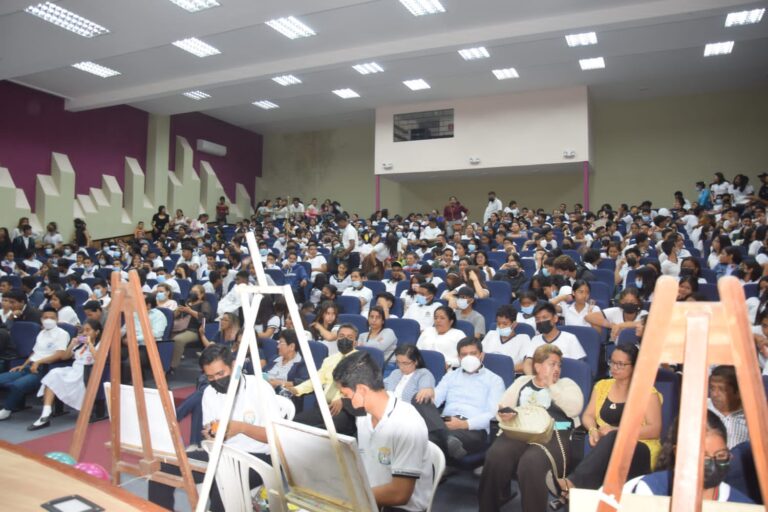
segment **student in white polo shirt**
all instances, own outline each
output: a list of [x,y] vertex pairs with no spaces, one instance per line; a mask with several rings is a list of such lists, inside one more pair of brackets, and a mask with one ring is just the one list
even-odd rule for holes
[[435,301],[436,289],[435,285],[428,283],[423,283],[419,285],[419,289],[417,293],[414,297],[414,302],[405,312],[403,318],[415,320],[420,324],[420,328],[422,332],[430,327],[434,326],[434,313],[442,304]]
[[351,401],[353,408],[364,408],[366,415],[356,419],[359,452],[377,504],[383,512],[405,511],[410,512],[421,512],[427,510],[433,482],[431,461],[429,456],[427,427],[423,419],[412,405],[401,400],[385,390],[380,368],[367,352],[356,352],[342,360],[334,369],[333,376],[343,396]]
[[[263,426],[266,420],[262,413],[262,409],[276,420],[279,416],[274,390],[269,383],[260,376],[247,375],[241,374],[236,389],[236,396],[228,426],[225,444],[236,448],[269,462],[269,447],[266,432]],[[229,346],[221,344],[212,344],[204,349],[199,359],[199,363],[208,385],[204,390],[202,398],[203,436],[207,439],[212,439],[215,435],[219,422],[223,417],[229,382],[233,375],[234,354]],[[174,510],[174,494],[175,488],[155,481],[149,481],[148,500],[170,510]],[[210,511],[225,511],[215,482],[211,489],[210,500]],[[199,461],[208,461],[208,452],[201,450],[188,452],[189,458]],[[160,471],[180,475],[179,466],[161,463]],[[249,473],[249,483],[252,489],[261,484],[261,479],[255,471]],[[202,483],[204,473],[192,472],[196,483]],[[259,400],[263,400],[264,404],[259,404]]]
[[583,359],[587,357],[586,353],[576,336],[571,333],[560,331],[557,327],[558,316],[554,305],[548,302],[539,304],[534,311],[537,332],[541,333],[531,339],[526,354],[526,358],[524,364],[524,370],[526,374],[531,375],[533,370],[533,354],[538,347],[544,344],[552,344],[558,347],[563,352],[563,357],[573,359]]
[[531,339],[527,334],[516,332],[518,312],[513,306],[506,304],[498,308],[496,314],[496,329],[488,331],[482,342],[483,348],[485,353],[493,353],[505,355],[513,359],[516,372],[523,372],[526,352],[528,349]]

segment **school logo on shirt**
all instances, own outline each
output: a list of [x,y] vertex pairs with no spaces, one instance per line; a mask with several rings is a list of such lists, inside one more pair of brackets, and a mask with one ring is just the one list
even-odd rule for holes
[[387,466],[391,465],[391,452],[390,448],[386,447],[380,447],[378,451],[378,461],[383,465],[387,465]]
[[247,424],[251,425],[255,424],[256,418],[255,412],[251,410],[250,410],[243,412],[243,422],[247,423]]

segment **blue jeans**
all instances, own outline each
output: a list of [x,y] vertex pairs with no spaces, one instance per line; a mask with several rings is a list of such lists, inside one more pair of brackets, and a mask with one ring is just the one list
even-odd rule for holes
[[188,415],[192,414],[190,437],[190,444],[195,444],[199,445],[202,441],[202,430],[203,426],[202,415],[202,396],[205,387],[196,391],[181,403],[176,409],[176,415],[179,422]]
[[3,408],[12,411],[17,411],[23,407],[26,395],[35,391],[39,388],[43,375],[42,367],[37,374],[31,373],[28,365],[25,369],[19,372],[7,372],[0,374],[0,388],[7,388],[9,392],[6,398]]

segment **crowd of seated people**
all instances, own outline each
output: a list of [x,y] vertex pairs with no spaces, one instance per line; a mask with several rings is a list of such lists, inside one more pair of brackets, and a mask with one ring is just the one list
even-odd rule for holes
[[[52,221],[41,235],[22,217],[12,234],[0,227],[0,295],[0,391],[7,394],[0,416],[3,421],[22,406],[23,396],[39,390],[45,401],[42,416],[30,428],[43,428],[50,423],[52,397],[79,396],[81,389],[60,391],[61,383],[83,380],[61,372],[45,380],[52,365],[88,365],[110,308],[110,279],[115,271],[124,280],[136,270],[146,296],[155,337],[174,344],[168,375],[172,379],[186,351],[220,345],[236,350],[244,330],[238,284],[257,283],[252,258],[261,260],[269,284],[288,285],[302,315],[292,319],[285,298],[265,296],[254,325],[262,354],[252,365],[255,374],[262,370],[275,392],[296,404],[297,421],[322,426],[323,420],[310,396],[313,390],[297,340],[302,334],[312,341],[326,400],[339,431],[354,434],[356,412],[333,381],[334,368],[349,355],[362,350],[381,363],[382,385],[397,398],[411,402],[426,423],[430,439],[443,449],[450,463],[464,468],[473,455],[480,479],[480,510],[495,510],[511,497],[509,481],[519,480],[524,510],[539,510],[548,499],[565,502],[571,487],[597,488],[603,480],[657,279],[665,275],[679,279],[679,301],[718,300],[713,285],[722,276],[736,276],[744,285],[760,368],[768,376],[768,221],[768,174],[757,194],[743,174],[728,182],[719,172],[709,186],[701,182],[690,201],[677,191],[667,205],[602,205],[595,212],[563,204],[551,212],[503,202],[492,192],[481,223],[469,222],[467,209],[453,196],[443,210],[399,216],[382,209],[367,218],[345,212],[339,202],[313,200],[306,206],[297,198],[262,201],[252,217],[227,224],[226,203],[217,206],[215,225],[204,213],[194,220],[160,206],[149,229],[139,222],[132,238],[92,241],[84,222],[76,219],[74,239],[65,242]],[[493,440],[491,425],[511,413],[499,413],[499,408],[524,402],[542,405],[562,427],[558,439],[567,441],[580,428],[593,451],[576,467],[563,455],[545,483],[547,459],[502,437]],[[727,449],[748,440],[736,380],[727,367],[712,372],[710,409],[725,428]],[[664,433],[659,419],[662,394],[653,390],[656,399],[647,411],[631,474],[638,477],[655,469]],[[11,332],[14,322],[35,324],[33,349],[24,353]],[[580,382],[582,395],[564,397],[559,388],[574,388],[571,361],[589,368],[589,382]],[[201,401],[211,377],[199,379],[197,398],[183,410],[200,418]],[[253,232],[258,242],[252,254],[244,236]],[[517,463],[532,471],[517,476]],[[553,440],[549,451],[560,455],[561,449]],[[78,409],[80,398],[65,402]]]

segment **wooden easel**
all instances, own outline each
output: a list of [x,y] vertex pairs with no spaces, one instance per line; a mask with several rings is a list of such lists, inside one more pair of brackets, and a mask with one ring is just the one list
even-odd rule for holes
[[[78,418],[69,452],[77,461],[81,452],[95,398],[100,385],[108,354],[110,358],[111,391],[109,396],[111,416],[112,483],[119,484],[121,472],[143,477],[171,486],[185,488],[192,509],[196,507],[198,497],[176,416],[170,400],[167,383],[155,339],[152,333],[147,310],[138,274],[132,269],[127,283],[121,283],[119,272],[114,272],[111,279],[112,299],[107,320],[89,379],[83,404]],[[134,314],[138,315],[148,357],[173,442],[177,462],[181,470],[181,477],[160,471],[160,459],[153,453],[149,430],[139,349],[134,321]],[[121,319],[124,320],[133,386],[135,394],[142,447],[138,464],[130,463],[122,459],[120,436],[121,344]]]
[[[764,499],[768,499],[768,407],[748,317],[742,285],[733,277],[725,277],[717,281],[721,302],[676,302],[678,283],[673,277],[662,277],[657,282],[640,352],[602,490],[599,494],[598,512],[618,510],[624,485],[639,436],[639,432],[660,363],[684,363],[685,373],[682,387],[673,493],[671,499],[671,511],[702,510],[703,449],[708,385],[708,366],[718,364],[734,365],[747,422],[761,491]],[[587,510],[575,499],[588,493],[576,492],[571,502],[572,510]],[[634,506],[627,510],[640,510]]]

